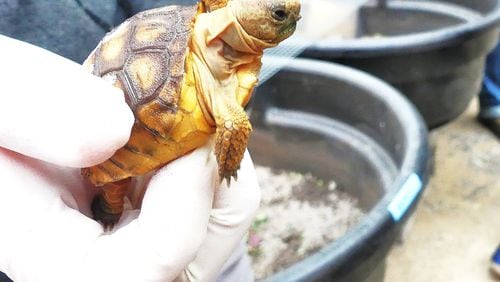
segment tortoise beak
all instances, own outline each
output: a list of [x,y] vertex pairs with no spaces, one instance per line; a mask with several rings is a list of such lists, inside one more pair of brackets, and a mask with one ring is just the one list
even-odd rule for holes
[[280,42],[286,39],[292,35],[295,31],[297,26],[297,23],[301,18],[300,14],[294,12],[290,14],[287,20],[287,24],[284,25],[279,31],[279,42]]
[[292,35],[295,32],[297,23],[296,21],[290,21],[290,23],[281,28],[279,32],[279,41],[282,41],[286,39]]

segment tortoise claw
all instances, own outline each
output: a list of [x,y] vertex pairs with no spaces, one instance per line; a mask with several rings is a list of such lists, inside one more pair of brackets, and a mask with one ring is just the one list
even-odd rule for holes
[[221,182],[225,179],[226,181],[227,186],[229,187],[231,183],[231,178],[234,178],[235,181],[239,181],[238,180],[237,170],[236,170],[231,173],[232,172],[227,172],[223,174],[225,175],[220,176]]

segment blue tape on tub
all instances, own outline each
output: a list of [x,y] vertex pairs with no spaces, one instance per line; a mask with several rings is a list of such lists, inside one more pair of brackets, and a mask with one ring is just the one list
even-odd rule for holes
[[500,265],[500,245],[496,250],[492,257],[492,262],[496,264]]
[[388,206],[388,210],[396,222],[400,220],[402,216],[403,216],[419,193],[422,189],[423,185],[421,179],[417,174],[413,173],[407,180],[391,202]]
[[500,87],[491,79],[487,76],[485,76],[483,80],[483,82],[487,90],[492,97],[498,101],[500,101]]

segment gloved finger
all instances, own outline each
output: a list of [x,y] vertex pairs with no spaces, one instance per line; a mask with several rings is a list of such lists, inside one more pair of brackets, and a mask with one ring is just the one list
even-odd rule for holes
[[[141,211],[137,219],[108,236],[102,236],[96,241],[96,245],[88,254],[88,261],[94,273],[106,273],[90,279],[107,278],[116,281],[169,281],[174,279],[194,258],[205,236],[215,188],[217,181],[217,169],[212,150],[213,144],[209,144],[163,167],[152,177],[143,200]],[[137,276],[138,272],[145,276]]]
[[104,161],[127,142],[134,119],[132,112],[126,103],[122,92],[108,83],[83,71],[80,65],[43,49],[0,35],[0,77],[2,81],[0,95],[0,146],[4,147],[31,157],[63,166],[76,167],[87,167]]
[[69,186],[80,189],[80,194],[84,194],[85,190],[78,171],[74,169],[61,169],[49,164],[38,161],[4,149],[0,148],[0,178],[2,182],[0,186],[0,221],[2,230],[0,234],[0,271],[6,272],[14,281],[75,281],[74,277],[80,277],[84,273],[83,264],[87,248],[92,245],[98,236],[103,232],[100,225],[77,210],[83,202],[73,197],[66,189]]
[[240,170],[238,172],[238,180],[231,183],[229,188],[224,184],[216,191],[207,231],[207,235],[199,250],[195,260],[190,263],[183,275],[183,280],[194,281],[214,281],[224,264],[241,241],[247,231],[258,208],[260,203],[260,191],[254,166],[247,150],[242,161]]
[[[66,192],[69,185],[85,189],[77,169],[64,169],[0,148],[0,178],[2,182],[0,189],[0,220],[2,227],[0,234],[0,270],[5,272],[16,281],[168,281],[176,277],[194,257],[196,252],[204,237],[214,191],[207,183],[212,183],[215,170],[213,157],[209,157],[210,149],[201,149],[173,163],[153,177],[143,205],[145,212],[140,219],[134,219],[111,234],[105,234],[100,224],[69,207],[78,208],[78,201]],[[214,172],[210,174],[210,166]]]

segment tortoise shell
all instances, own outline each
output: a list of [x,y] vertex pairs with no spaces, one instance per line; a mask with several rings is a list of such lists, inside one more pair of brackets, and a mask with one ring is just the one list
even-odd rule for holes
[[201,110],[197,105],[196,95],[193,88],[189,90],[183,88],[184,84],[194,85],[186,74],[189,69],[185,64],[189,51],[188,45],[192,34],[195,18],[198,12],[198,6],[169,6],[143,12],[134,16],[109,33],[91,54],[84,65],[92,73],[112,82],[115,86],[122,89],[126,100],[137,118],[129,142],[106,161],[95,166],[82,169],[82,174],[94,185],[99,186],[146,173],[202,145],[215,129],[208,126]]
[[156,98],[162,101],[167,107],[175,110],[184,74],[184,64],[187,52],[187,47],[197,10],[197,6],[168,6],[139,13],[126,21],[109,33],[97,47],[84,64],[91,69],[93,74],[110,80],[124,91],[127,102],[135,112],[138,105],[144,104]]

